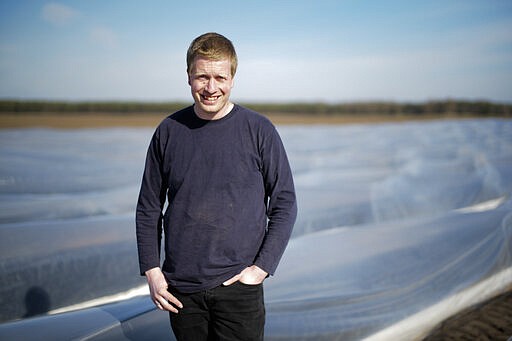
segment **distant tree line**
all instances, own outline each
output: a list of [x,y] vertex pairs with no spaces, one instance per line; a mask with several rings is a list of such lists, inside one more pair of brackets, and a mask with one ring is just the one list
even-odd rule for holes
[[[322,115],[356,115],[420,116],[424,115],[485,116],[512,117],[512,104],[503,104],[484,101],[472,101],[443,100],[418,103],[379,102],[364,102],[329,104],[325,103],[241,103],[252,109],[265,114]],[[135,113],[139,114],[144,113],[171,113],[191,104],[190,102],[80,102],[46,101],[27,101],[1,100],[0,105],[0,113],[115,113],[122,114]]]
[[177,110],[191,104],[176,102],[96,102],[75,102],[53,101],[12,101],[4,100],[0,102],[0,112],[21,113],[117,113],[121,114],[128,113],[163,113]]
[[395,116],[448,115],[493,116],[508,117],[512,117],[512,104],[503,104],[481,101],[476,102],[447,100],[445,101],[430,101],[422,103],[373,102],[343,103],[337,104],[315,103],[266,104],[247,104],[247,106],[257,111],[266,113],[293,114],[347,115],[382,115]]

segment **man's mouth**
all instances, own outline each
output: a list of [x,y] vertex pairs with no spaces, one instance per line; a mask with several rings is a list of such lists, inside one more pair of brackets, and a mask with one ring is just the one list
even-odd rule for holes
[[214,102],[221,96],[209,96],[201,95],[201,98],[205,101],[210,102]]

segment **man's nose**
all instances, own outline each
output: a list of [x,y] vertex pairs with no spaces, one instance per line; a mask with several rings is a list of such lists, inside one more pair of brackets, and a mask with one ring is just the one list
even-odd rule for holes
[[213,77],[208,80],[208,81],[205,88],[209,93],[214,93],[217,89],[218,88],[216,80]]

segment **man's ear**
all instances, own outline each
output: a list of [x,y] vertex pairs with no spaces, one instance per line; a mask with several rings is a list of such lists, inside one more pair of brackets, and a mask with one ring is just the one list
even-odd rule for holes
[[188,85],[189,84],[191,87],[191,77],[189,72],[187,72]]

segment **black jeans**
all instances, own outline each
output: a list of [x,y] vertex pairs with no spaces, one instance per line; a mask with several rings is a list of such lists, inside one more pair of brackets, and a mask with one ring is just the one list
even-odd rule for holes
[[247,285],[240,282],[236,282],[229,286],[220,286],[213,289],[191,294],[184,294],[170,288],[169,291],[180,300],[183,305],[178,314],[170,313],[171,326],[178,341],[189,340],[197,341],[202,340],[263,340],[265,317],[263,290],[263,285]]

